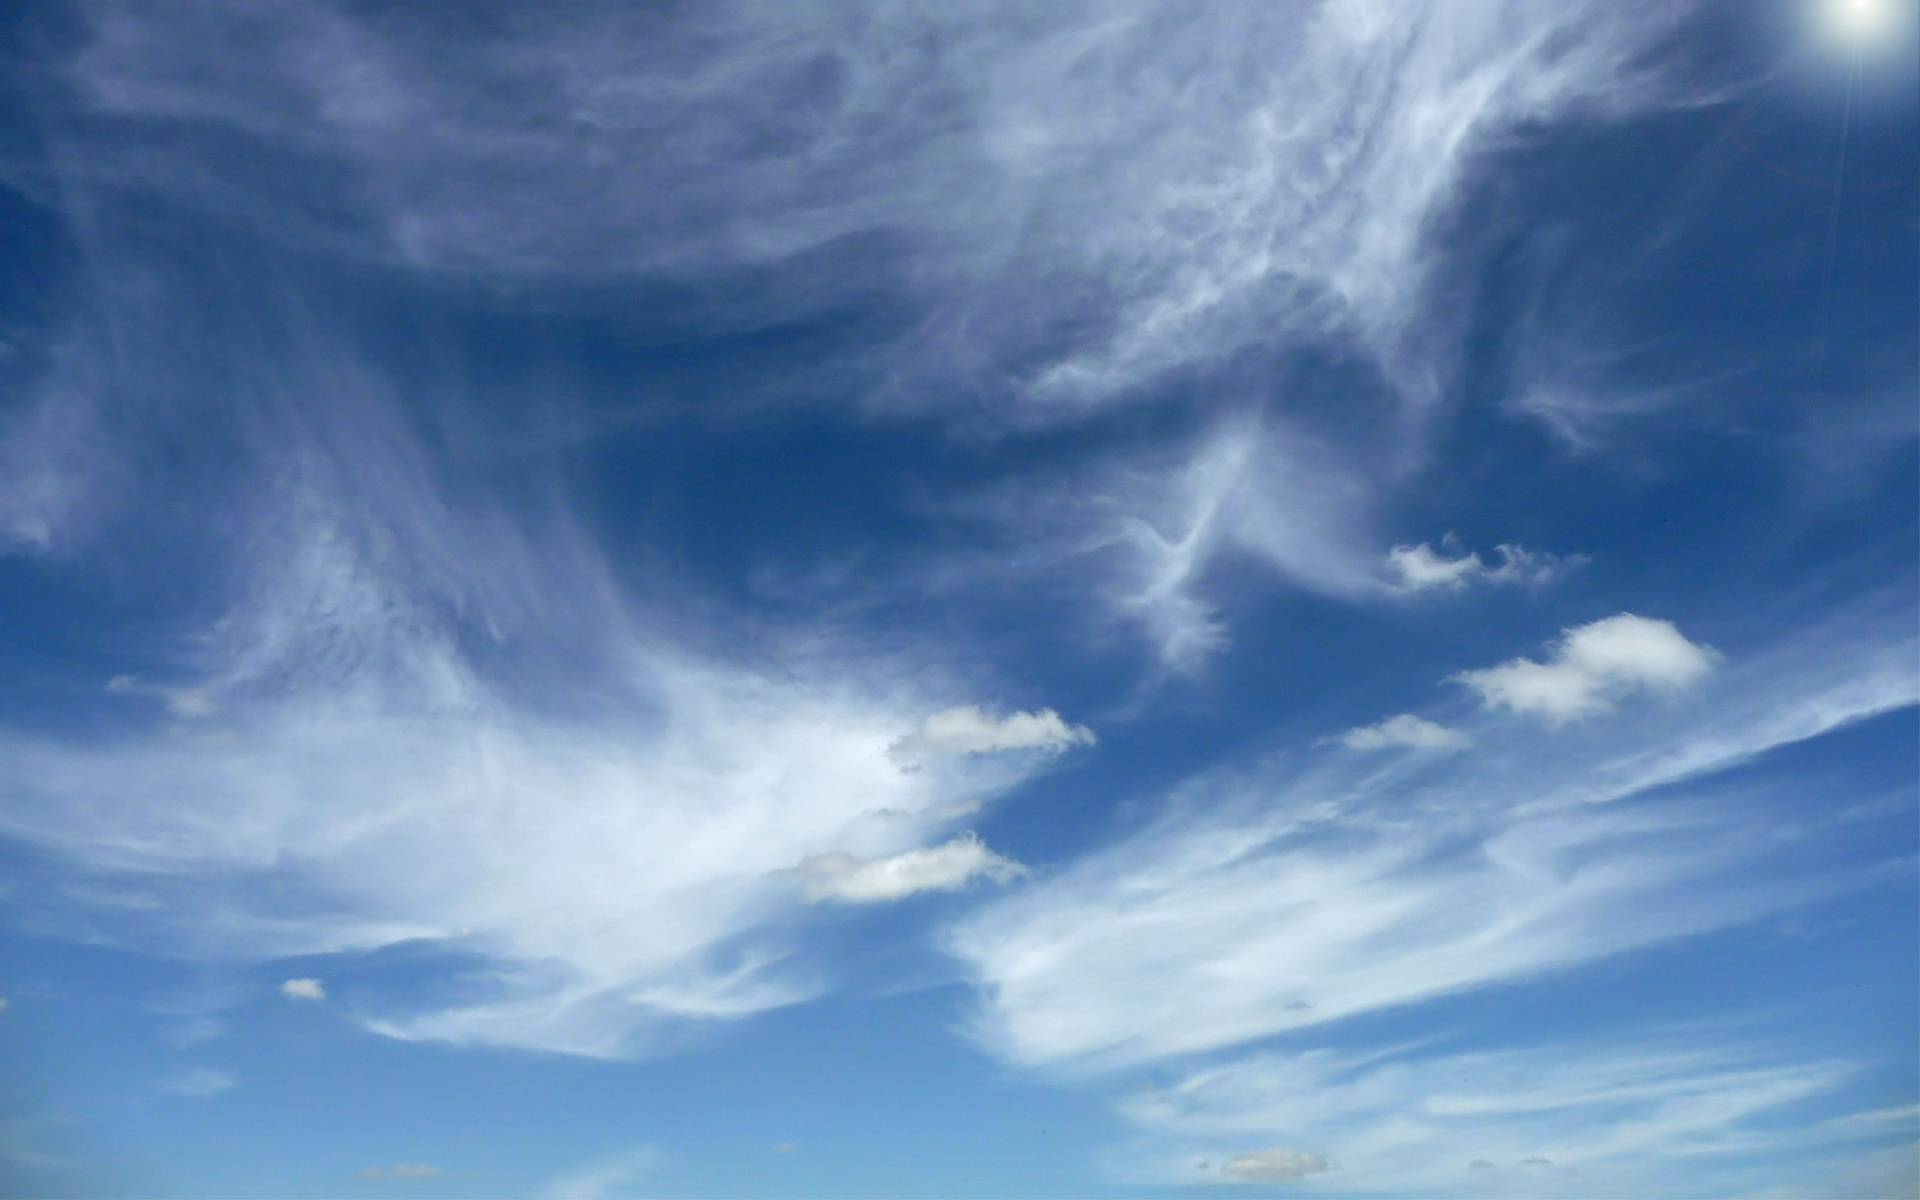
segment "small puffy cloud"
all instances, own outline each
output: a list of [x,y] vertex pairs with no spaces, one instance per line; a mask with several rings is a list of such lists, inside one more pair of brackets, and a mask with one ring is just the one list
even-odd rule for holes
[[1483,1158],[1479,1158],[1474,1160],[1468,1164],[1469,1169],[1494,1169],[1496,1165],[1492,1162]]
[[1473,582],[1538,586],[1549,582],[1587,561],[1583,555],[1561,556],[1528,550],[1518,545],[1504,544],[1495,547],[1502,560],[1499,566],[1489,568],[1476,552],[1449,559],[1434,551],[1428,543],[1416,545],[1396,545],[1387,555],[1388,565],[1397,576],[1399,590],[1410,593],[1442,588],[1457,590]]
[[199,1098],[211,1096],[229,1089],[237,1083],[236,1077],[230,1072],[208,1068],[196,1068],[173,1076],[160,1084],[161,1089],[178,1095]]
[[1478,692],[1487,707],[1505,707],[1519,714],[1538,714],[1556,725],[1609,710],[1620,697],[1640,690],[1675,692],[1703,678],[1721,657],[1714,649],[1688,641],[1672,623],[1624,613],[1566,631],[1553,646],[1547,663],[1520,658],[1493,668],[1463,672],[1452,678]]
[[1552,1166],[1551,1160],[1541,1156],[1532,1156],[1520,1160],[1519,1165],[1524,1166]]
[[1291,1147],[1271,1147],[1236,1156],[1222,1165],[1222,1173],[1236,1179],[1250,1182],[1299,1180],[1310,1174],[1327,1171],[1330,1167],[1323,1156]]
[[1398,545],[1389,550],[1388,564],[1400,577],[1402,590],[1419,591],[1434,588],[1460,588],[1472,578],[1485,572],[1485,566],[1476,553],[1457,559],[1445,559],[1436,554],[1427,543],[1416,546]]
[[844,903],[870,903],[896,900],[922,891],[955,891],[979,877],[1001,882],[1024,873],[1026,868],[989,850],[977,837],[967,834],[932,848],[918,849],[880,859],[862,860],[841,852],[810,857],[799,868],[807,876],[806,895],[810,901],[836,901]]
[[1001,719],[975,706],[963,706],[937,712],[927,717],[919,730],[891,746],[889,753],[897,762],[912,763],[932,759],[1020,749],[1063,750],[1074,745],[1092,745],[1096,739],[1091,730],[1065,722],[1052,708],[1034,712],[1016,712]]
[[1469,743],[1466,736],[1455,730],[1410,714],[1401,714],[1375,724],[1351,729],[1331,739],[1350,749],[1366,751],[1402,747],[1433,750],[1462,748]]
[[283,995],[291,999],[317,1001],[324,1000],[326,995],[322,982],[315,978],[297,978],[285,981],[280,989]]

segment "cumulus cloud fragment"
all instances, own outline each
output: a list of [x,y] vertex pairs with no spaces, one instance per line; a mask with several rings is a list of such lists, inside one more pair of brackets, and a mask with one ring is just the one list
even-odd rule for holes
[[1671,622],[1624,613],[1565,631],[1544,663],[1520,657],[1497,667],[1462,672],[1452,678],[1476,691],[1488,707],[1504,707],[1518,714],[1536,714],[1556,725],[1608,711],[1620,698],[1638,691],[1678,692],[1710,673],[1721,656],[1711,647],[1689,642]]
[[931,848],[917,849],[866,862],[844,852],[813,856],[800,865],[807,878],[805,893],[810,901],[835,901],[845,903],[873,903],[897,900],[924,891],[955,891],[980,878],[1000,882],[1025,874],[1026,868],[989,850],[976,836],[968,834]]
[[1097,739],[1088,728],[1067,723],[1051,707],[1033,712],[1020,711],[1001,718],[973,705],[944,709],[927,717],[919,730],[894,744],[888,752],[895,761],[906,763],[995,752],[1032,749],[1057,752],[1075,745],[1092,745]]
[[326,994],[322,981],[315,978],[297,978],[285,981],[279,988],[283,995],[290,999],[316,1001],[325,1000]]
[[1439,589],[1458,590],[1472,583],[1542,586],[1587,561],[1583,555],[1562,556],[1530,550],[1516,544],[1501,544],[1495,548],[1502,560],[1498,567],[1489,567],[1475,551],[1456,558],[1447,558],[1433,550],[1429,543],[1395,546],[1388,551],[1387,564],[1397,577],[1398,590],[1409,593]]
[[1459,731],[1410,714],[1400,714],[1375,724],[1350,729],[1333,739],[1349,749],[1368,751],[1401,747],[1430,750],[1457,749],[1469,745],[1469,739]]
[[1300,1180],[1311,1174],[1324,1172],[1330,1169],[1326,1159],[1321,1155],[1290,1147],[1277,1146],[1238,1155],[1224,1163],[1221,1168],[1222,1173],[1237,1179],[1250,1182]]

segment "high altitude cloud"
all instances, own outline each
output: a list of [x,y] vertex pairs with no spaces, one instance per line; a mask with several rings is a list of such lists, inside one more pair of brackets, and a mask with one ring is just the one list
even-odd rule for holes
[[865,861],[843,853],[815,856],[803,862],[800,869],[806,877],[805,892],[809,900],[832,900],[847,903],[870,903],[896,900],[924,891],[955,891],[978,879],[1002,881],[1024,873],[1024,867],[990,851],[976,836],[968,835],[931,848],[911,850],[887,858]]
[[1091,745],[1097,740],[1091,730],[1065,722],[1052,708],[1034,712],[1016,712],[1005,717],[995,716],[976,706],[961,706],[930,714],[916,731],[889,748],[889,755],[907,764],[929,759],[1028,749],[1059,751],[1075,745]]
[[[1779,1109],[1834,1093],[1858,1073],[1856,1063],[1798,1059],[1742,1040],[1743,1030],[1708,1027],[1606,1040],[1467,1051],[1419,1045],[1252,1053],[1182,1072],[1167,1082],[1129,1089],[1115,1103],[1122,1117],[1179,1147],[1225,1143],[1278,1130],[1320,1147],[1339,1161],[1342,1184],[1357,1191],[1429,1195],[1543,1194],[1541,1171],[1579,1172],[1579,1194],[1640,1195],[1683,1162],[1713,1157],[1713,1194],[1741,1194],[1780,1169],[1765,1159],[1784,1150],[1810,1164],[1854,1154],[1887,1127],[1868,1122],[1784,1131],[1775,1122]],[[1517,1173],[1510,1186],[1461,1178],[1470,1160]],[[1285,1166],[1323,1158],[1282,1149],[1273,1152]],[[1196,1182],[1193,1172],[1174,1170],[1158,1176],[1168,1181]]]
[[1457,731],[1411,714],[1401,714],[1372,725],[1350,729],[1334,739],[1351,750],[1375,750],[1397,747],[1420,749],[1453,749],[1468,745],[1468,739]]
[[[676,336],[776,327],[881,295],[906,318],[897,339],[851,349],[827,366],[833,385],[705,389],[752,398],[847,396],[869,410],[933,410],[1011,430],[1074,421],[1114,404],[1165,400],[1165,380],[1198,380],[1209,418],[1261,412],[1259,435],[1209,440],[1183,465],[1118,454],[1096,512],[1063,540],[1109,551],[1081,578],[1082,599],[1140,624],[1169,669],[1194,670],[1229,640],[1206,577],[1221,556],[1250,556],[1292,583],[1339,596],[1380,587],[1370,520],[1379,502],[1411,479],[1450,353],[1452,317],[1432,314],[1424,281],[1441,255],[1430,241],[1482,154],[1513,130],[1568,114],[1624,113],[1651,100],[1646,24],[1616,4],[1510,2],[1406,9],[1387,21],[1372,4],[1349,0],[1315,6],[1211,4],[890,6],[839,4],[640,10],[612,3],[567,6],[502,38],[413,14],[377,18],[329,4],[207,5],[178,20],[131,3],[101,3],[68,80],[85,105],[58,125],[70,193],[88,196],[88,226],[114,238],[116,202],[133,228],[155,200],[203,212],[275,247],[488,283],[494,307],[625,281],[694,280],[702,297],[671,317]],[[99,505],[101,412],[95,353],[79,338],[73,372],[9,444],[35,469],[0,497],[0,515],[41,546]],[[1374,421],[1349,420],[1355,387],[1304,387],[1295,358],[1329,348],[1354,363]],[[117,152],[127,119],[220,134]],[[1051,479],[1018,517],[1021,527],[1074,492]]]
[[1689,642],[1671,622],[1622,614],[1568,630],[1552,647],[1547,663],[1520,658],[1497,667],[1463,672],[1454,677],[1481,695],[1488,707],[1504,707],[1516,713],[1541,715],[1554,725],[1608,711],[1620,697],[1639,691],[1676,692],[1707,676],[1721,656],[1714,649]]
[[1737,805],[1679,788],[1781,745],[1916,701],[1911,635],[1888,613],[1845,617],[1741,664],[1704,703],[1682,713],[1642,711],[1575,743],[1540,739],[1488,718],[1466,730],[1487,754],[1401,757],[1386,764],[1333,754],[1296,769],[1284,756],[1258,772],[1228,772],[1187,782],[1159,822],[1015,895],[996,899],[952,927],[947,944],[981,984],[980,1038],[1012,1061],[1091,1070],[1158,1061],[1513,980],[1739,921],[1846,884],[1813,871],[1784,875],[1767,865],[1789,849],[1779,830],[1788,817],[1747,796]]
[[1221,1166],[1222,1173],[1248,1182],[1298,1180],[1329,1169],[1326,1159],[1320,1155],[1289,1147],[1270,1147],[1262,1150],[1236,1155]]

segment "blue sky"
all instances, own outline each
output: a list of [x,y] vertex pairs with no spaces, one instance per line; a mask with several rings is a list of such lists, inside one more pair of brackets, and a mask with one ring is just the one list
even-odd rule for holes
[[1920,1194],[1920,671],[1915,387],[1920,386],[1920,22],[1900,0],[1217,4],[100,3],[10,5],[0,45],[0,1192],[25,1196],[1888,1196]]

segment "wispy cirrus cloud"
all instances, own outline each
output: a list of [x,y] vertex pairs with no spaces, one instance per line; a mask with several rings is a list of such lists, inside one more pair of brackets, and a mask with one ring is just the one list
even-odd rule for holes
[[1205,1051],[1568,967],[1631,948],[1725,926],[1844,885],[1846,880],[1802,873],[1789,888],[1762,866],[1783,848],[1774,821],[1742,805],[1653,793],[1920,698],[1910,666],[1914,640],[1885,612],[1856,626],[1846,618],[1731,666],[1686,709],[1640,708],[1578,737],[1548,736],[1488,714],[1463,729],[1480,750],[1469,754],[1403,757],[1384,766],[1351,756],[1326,756],[1305,770],[1281,765],[1193,780],[1173,794],[1166,816],[1139,834],[959,921],[947,942],[982,987],[977,1030],[984,1043],[1015,1063],[1074,1070],[1110,1069]]
[[[1792,1172],[1808,1184],[1873,1144],[1886,1131],[1846,1118],[1784,1130],[1779,1123],[1790,1106],[1833,1098],[1859,1071],[1851,1062],[1800,1058],[1744,1040],[1738,1029],[1650,1031],[1605,1041],[1468,1051],[1412,1045],[1362,1051],[1328,1049],[1250,1054],[1131,1090],[1115,1102],[1120,1114],[1156,1139],[1128,1160],[1131,1172],[1155,1181],[1195,1183],[1233,1173],[1234,1162],[1273,1163],[1277,1172],[1241,1178],[1289,1179],[1337,1166],[1339,1186],[1366,1192],[1491,1196],[1627,1194],[1681,1190],[1733,1195]],[[1215,1150],[1277,1132],[1324,1148],[1312,1154],[1288,1148],[1242,1154],[1213,1169]]]

